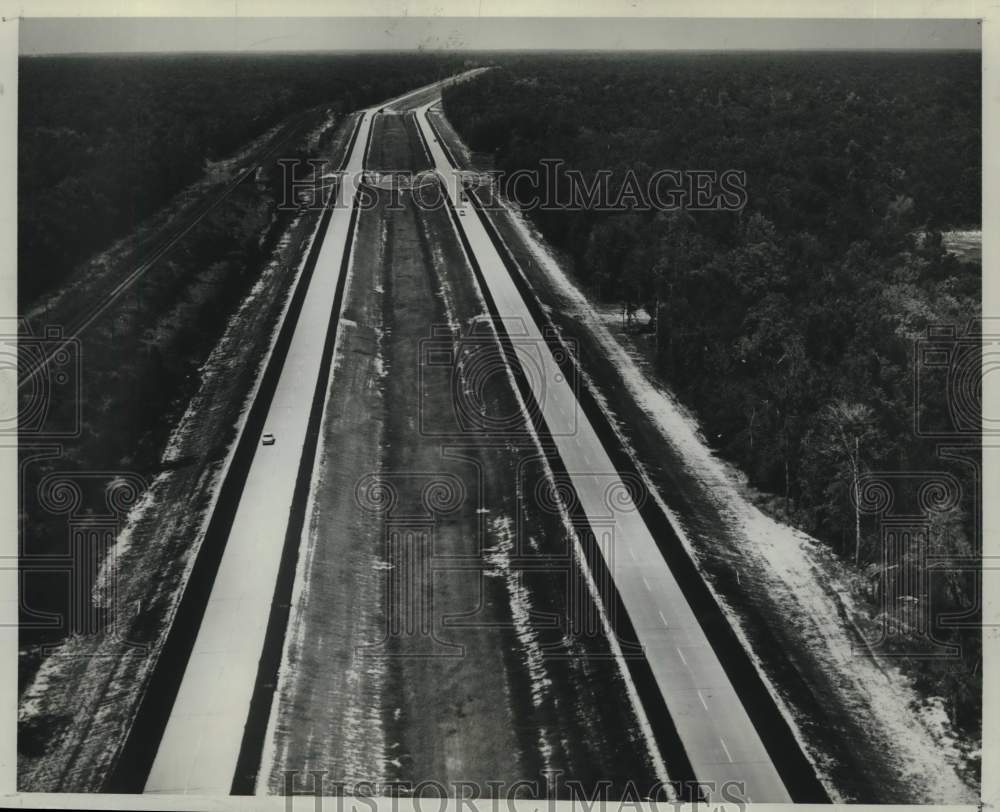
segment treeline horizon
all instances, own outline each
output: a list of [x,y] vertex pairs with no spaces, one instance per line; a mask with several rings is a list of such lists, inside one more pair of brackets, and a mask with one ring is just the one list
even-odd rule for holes
[[204,175],[208,163],[223,159],[295,114],[325,104],[338,116],[390,98],[459,70],[464,57],[444,54],[308,54],[281,55],[199,54],[139,54],[22,56],[19,61],[18,250],[19,311],[62,282],[80,263],[129,233],[180,190]]

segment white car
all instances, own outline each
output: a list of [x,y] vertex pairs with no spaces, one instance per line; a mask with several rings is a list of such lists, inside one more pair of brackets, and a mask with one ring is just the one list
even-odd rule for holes
[[264,433],[262,439],[262,445],[267,446],[274,445],[276,441],[275,436],[271,433]]

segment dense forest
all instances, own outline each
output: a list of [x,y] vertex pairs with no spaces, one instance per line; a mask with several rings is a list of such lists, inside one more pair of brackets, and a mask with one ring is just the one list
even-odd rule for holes
[[24,57],[19,64],[19,297],[22,308],[64,277],[78,263],[129,232],[170,197],[205,172],[206,162],[219,160],[299,111],[323,104],[341,113],[384,100],[453,72],[463,59],[438,55],[258,55],[226,55]]
[[[880,612],[882,588],[904,597],[909,614],[895,616],[897,653],[924,691],[945,697],[953,722],[975,737],[980,721],[980,631],[975,626],[977,576],[952,571],[932,577],[926,593],[905,582],[906,560],[883,561],[878,516],[856,510],[857,496],[869,477],[882,478],[894,491],[896,512],[929,516],[928,554],[961,558],[978,554],[978,376],[969,381],[964,414],[953,413],[956,363],[978,369],[979,343],[964,333],[981,308],[981,269],[944,251],[941,230],[980,227],[980,57],[978,53],[721,54],[524,56],[445,92],[445,113],[472,149],[490,154],[497,170],[538,169],[541,159],[557,159],[591,179],[599,169],[612,169],[611,198],[630,169],[644,182],[656,169],[745,170],[747,201],[741,211],[536,209],[528,213],[593,297],[622,306],[671,388],[695,413],[720,454],[738,464],[780,517],[804,528],[837,551],[867,586],[872,616]],[[962,492],[953,504],[928,505],[921,483],[940,470],[950,473]],[[934,324],[955,329],[934,365],[918,362],[917,343]],[[922,657],[921,622],[940,640],[961,645],[961,659]],[[967,445],[965,465],[942,458],[936,433]],[[973,613],[965,629],[941,622],[941,611]],[[541,199],[565,199],[567,189],[542,189]],[[910,547],[902,558],[921,555]]]

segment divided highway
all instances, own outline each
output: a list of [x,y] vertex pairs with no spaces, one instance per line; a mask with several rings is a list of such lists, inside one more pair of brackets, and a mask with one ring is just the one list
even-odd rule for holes
[[[286,574],[302,534],[302,511],[297,509],[314,463],[317,402],[322,410],[357,218],[358,190],[378,106],[362,112],[345,164],[337,202],[329,216],[316,259],[262,431],[277,441],[256,448],[205,610],[145,786],[147,793],[219,795],[248,791],[259,765],[263,734],[257,728],[260,720],[266,720],[274,689],[271,661],[275,636],[284,635],[284,613],[275,610]],[[418,104],[417,124],[434,169],[443,177],[455,223],[508,343],[525,348],[518,360],[581,507],[596,532],[598,548],[637,637],[695,777],[709,787],[710,799],[791,803],[790,796],[747,713],[620,476],[580,405],[475,209],[459,195],[450,160],[436,137],[426,112],[437,100],[432,84],[383,105]]]
[[480,269],[496,311],[515,347],[530,346],[530,365],[525,374],[548,431],[554,441],[581,506],[596,531],[597,542],[696,777],[709,786],[712,801],[724,800],[723,787],[749,801],[789,804],[792,800],[744,707],[616,469],[584,413],[482,223],[470,203],[461,199],[454,170],[426,115],[433,102],[419,108],[417,119],[438,173],[444,178],[450,204],[463,216],[456,218]]

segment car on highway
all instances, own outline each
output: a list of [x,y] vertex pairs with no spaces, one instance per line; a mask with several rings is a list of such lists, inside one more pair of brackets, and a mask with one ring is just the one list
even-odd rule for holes
[[274,445],[276,441],[275,436],[271,433],[265,433],[262,438],[262,445],[267,446]]

